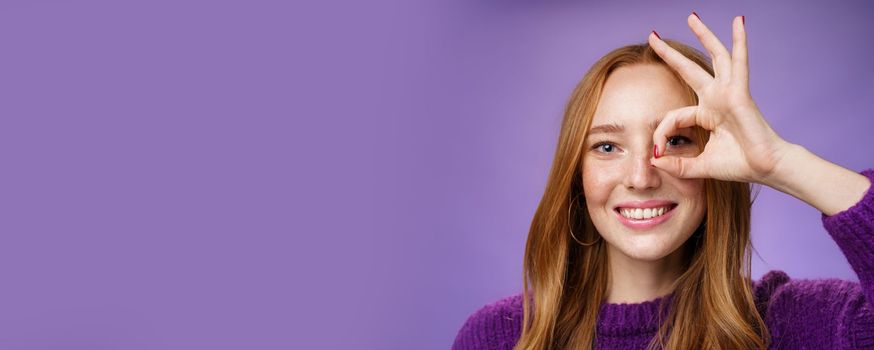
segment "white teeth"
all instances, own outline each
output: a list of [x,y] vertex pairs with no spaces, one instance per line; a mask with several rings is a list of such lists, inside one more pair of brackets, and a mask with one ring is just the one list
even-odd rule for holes
[[624,217],[639,220],[648,219],[659,216],[663,215],[667,211],[669,207],[667,205],[666,207],[652,208],[640,209],[642,208],[624,208],[620,209],[620,214]]

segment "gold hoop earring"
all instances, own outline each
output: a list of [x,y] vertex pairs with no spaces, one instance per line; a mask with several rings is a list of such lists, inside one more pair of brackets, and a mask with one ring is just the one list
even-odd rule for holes
[[[599,234],[599,236],[596,240],[590,243],[586,243],[582,242],[576,238],[572,230],[572,226],[569,221],[569,228],[570,234],[575,241],[581,245],[586,246],[591,246],[597,243],[601,238]],[[575,201],[579,202],[575,199],[569,203],[568,210],[568,219],[570,219],[570,215],[571,209],[572,206]]]

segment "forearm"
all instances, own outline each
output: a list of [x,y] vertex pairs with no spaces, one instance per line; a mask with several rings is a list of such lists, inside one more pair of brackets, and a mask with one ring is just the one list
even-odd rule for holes
[[865,176],[825,160],[821,158],[799,145],[789,144],[784,156],[780,160],[773,173],[767,179],[763,180],[763,184],[795,197],[809,204],[825,214],[830,216],[850,208],[860,200],[866,192],[871,184]]

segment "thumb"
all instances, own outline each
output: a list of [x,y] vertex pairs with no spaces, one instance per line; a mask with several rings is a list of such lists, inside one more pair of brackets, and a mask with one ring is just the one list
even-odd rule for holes
[[652,165],[667,172],[673,176],[680,178],[697,178],[704,177],[700,161],[698,158],[691,158],[672,156],[663,156],[658,158],[651,157],[650,161]]

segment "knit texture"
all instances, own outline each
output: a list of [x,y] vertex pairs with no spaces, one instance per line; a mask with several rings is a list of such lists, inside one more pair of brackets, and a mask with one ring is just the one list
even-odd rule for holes
[[[783,271],[771,270],[753,284],[754,298],[771,334],[771,349],[874,349],[874,185],[871,185],[860,201],[846,210],[831,216],[821,215],[823,226],[837,244],[858,276],[859,282],[836,279],[791,279]],[[659,301],[669,301],[673,293],[656,299],[640,303],[602,304],[598,318],[595,343],[598,349],[644,349],[656,334],[659,326],[657,314]],[[521,293],[484,306],[472,314],[460,328],[453,345],[452,350],[479,349],[512,349],[520,337],[523,317]],[[874,184],[874,168],[860,172]]]

